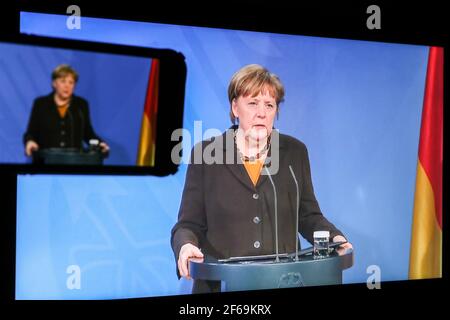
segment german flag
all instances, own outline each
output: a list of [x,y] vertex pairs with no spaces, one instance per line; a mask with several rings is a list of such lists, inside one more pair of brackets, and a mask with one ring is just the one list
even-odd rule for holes
[[443,152],[443,64],[444,56],[442,47],[430,47],[429,55],[420,136],[415,195],[410,256],[409,279],[437,278],[442,277],[442,174]]
[[141,125],[140,138],[136,164],[139,166],[154,166],[155,161],[156,133],[156,126],[158,103],[159,75],[160,63],[158,59],[153,59],[151,65],[144,107],[144,112]]

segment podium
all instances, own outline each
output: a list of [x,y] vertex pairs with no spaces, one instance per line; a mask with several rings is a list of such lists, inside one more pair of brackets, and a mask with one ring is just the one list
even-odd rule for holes
[[222,281],[222,291],[238,291],[312,286],[342,284],[342,271],[353,266],[353,249],[348,249],[341,254],[333,251],[328,258],[314,259],[312,255],[299,257],[298,261],[288,258],[281,258],[279,263],[272,259],[257,261],[227,262],[226,263],[220,262],[216,259],[206,257],[204,262],[190,260],[189,265],[191,277],[195,279]]
[[104,157],[101,151],[89,150],[87,151],[82,149],[76,148],[48,148],[33,152],[33,163],[38,164],[52,164],[85,165],[102,165]]

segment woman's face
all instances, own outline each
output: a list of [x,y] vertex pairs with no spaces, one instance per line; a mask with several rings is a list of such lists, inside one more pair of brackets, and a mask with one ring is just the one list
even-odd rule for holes
[[75,81],[74,77],[70,74],[67,75],[53,80],[52,85],[54,89],[56,94],[60,99],[64,100],[68,99],[72,96],[74,89],[75,85]]
[[275,100],[268,90],[264,90],[263,92],[253,97],[249,95],[245,97],[240,96],[232,101],[232,110],[236,118],[239,118],[239,129],[243,130],[245,136],[255,140],[262,140],[268,137],[271,133],[275,116],[277,111],[277,105]]

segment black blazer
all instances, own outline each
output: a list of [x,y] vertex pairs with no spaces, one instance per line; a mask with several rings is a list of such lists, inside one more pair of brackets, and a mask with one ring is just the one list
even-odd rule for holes
[[[273,187],[267,175],[261,175],[255,187],[242,163],[237,163],[238,155],[235,142],[227,143],[227,137],[232,140],[233,132],[238,126],[233,126],[222,135],[200,143],[194,147],[191,156],[191,162],[188,167],[177,223],[173,227],[171,234],[171,243],[176,262],[182,244],[191,243],[199,247],[204,254],[218,258],[235,256],[275,254],[274,194]],[[313,231],[330,230],[330,239],[337,235],[344,235],[323,216],[314,194],[307,148],[303,143],[296,139],[273,130],[272,135],[272,143],[268,157],[273,157],[276,147],[273,142],[276,134],[279,141],[279,170],[271,176],[276,187],[278,207],[278,237],[280,253],[295,253],[295,230],[297,194],[294,180],[289,169],[291,165],[299,185],[300,192],[299,233],[313,244]],[[193,164],[194,154],[211,153],[223,156],[224,162],[228,154],[234,160],[234,164],[206,164],[203,160],[201,164]],[[195,280],[193,292],[220,291],[220,283]]]
[[26,132],[24,133],[23,138],[24,145],[30,140],[36,141],[41,149],[48,148],[82,148],[82,140],[88,143],[90,139],[95,139],[102,140],[93,130],[90,118],[89,111],[88,102],[83,98],[73,95],[70,105],[64,118],[61,118],[57,110],[57,107],[53,97],[53,92],[48,95],[36,98],[34,101]]

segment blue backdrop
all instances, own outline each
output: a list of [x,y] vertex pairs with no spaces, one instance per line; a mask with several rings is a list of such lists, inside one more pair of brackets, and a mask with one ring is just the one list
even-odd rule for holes
[[[344,232],[355,247],[355,265],[344,273],[344,283],[365,282],[368,276],[366,268],[374,264],[380,266],[382,281],[407,279],[411,224],[419,131],[428,53],[428,47],[420,46],[262,33],[89,18],[82,17],[81,30],[68,30],[65,26],[66,16],[21,13],[21,32],[41,35],[170,49],[182,52],[186,57],[188,71],[185,104],[184,127],[192,133],[195,120],[201,120],[203,131],[210,128],[226,129],[230,124],[228,116],[229,109],[226,90],[232,74],[246,63],[259,63],[280,76],[286,88],[286,98],[275,126],[281,131],[294,136],[305,142],[309,150],[315,192],[324,214]],[[103,296],[151,296],[189,292],[190,282],[176,279],[175,268],[169,241],[171,226],[175,223],[187,166],[183,164],[177,174],[163,178],[149,177],[86,177],[34,176],[20,178],[18,206],[19,224],[18,267],[18,281],[23,281],[21,297],[31,296],[33,291],[41,297],[54,296],[61,298]],[[93,254],[86,261],[69,254],[81,244],[66,242],[66,249],[54,252],[47,239],[57,239],[63,227],[82,236],[85,232],[75,220],[60,226],[51,217],[70,214],[74,210],[102,216],[105,221],[104,232],[118,239],[111,244],[126,273],[134,274],[136,257],[154,259],[140,269],[142,281],[136,282],[118,276],[116,271],[108,273],[110,288],[103,282],[95,286],[89,283],[76,293],[64,289],[45,291],[35,282],[27,281],[34,270],[27,267],[33,260],[26,253],[32,244],[40,243],[48,255],[42,264],[60,267],[45,274],[56,283],[53,288],[64,286],[67,275],[56,276],[66,265],[76,263],[89,265],[107,259]],[[56,185],[65,190],[72,190],[66,196],[58,197],[50,193],[48,197],[31,205],[29,199],[35,187]],[[33,229],[40,242],[21,233],[35,221],[21,218],[32,211],[35,216],[41,216],[51,228]],[[155,246],[136,249],[128,254],[124,233]],[[184,140],[186,150],[203,137],[192,135]],[[85,242],[109,244],[93,231],[95,238],[87,235]],[[124,224],[139,225],[136,229],[117,228],[119,214]],[[72,198],[71,194],[83,193],[83,197]],[[100,204],[91,199],[102,199]],[[94,291],[84,291],[88,287]]]
[[49,94],[52,90],[51,85],[51,73],[56,66],[62,63],[69,63],[80,75],[79,81],[75,89],[75,94],[83,97],[89,101],[91,119],[95,132],[111,146],[110,156],[105,160],[105,164],[116,165],[134,165],[136,161],[140,130],[151,62],[150,58],[110,54],[104,54],[85,51],[59,49],[7,43],[0,43],[0,128],[0,163],[23,163],[31,160],[25,156],[22,138],[27,126],[33,102],[36,97]]

